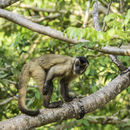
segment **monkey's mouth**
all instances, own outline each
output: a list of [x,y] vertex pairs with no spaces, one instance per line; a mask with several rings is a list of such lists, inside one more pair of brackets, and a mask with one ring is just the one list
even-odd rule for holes
[[83,73],[85,71],[81,70],[83,71],[79,70],[77,70],[76,69],[75,74],[79,75]]

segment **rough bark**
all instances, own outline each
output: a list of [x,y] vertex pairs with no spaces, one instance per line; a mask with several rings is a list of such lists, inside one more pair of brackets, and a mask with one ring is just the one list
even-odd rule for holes
[[[0,9],[0,17],[2,17],[8,20],[20,25],[21,26],[22,26],[31,30],[39,33],[44,34],[53,38],[55,38],[69,43],[76,44],[80,42],[89,42],[88,40],[80,39],[80,40],[69,38],[68,38],[65,33],[63,36],[63,33],[59,31],[49,28],[51,27],[46,27],[38,24],[26,19],[22,16],[11,12],[3,9]],[[103,53],[118,55],[128,55],[129,57],[130,53],[130,49],[123,49],[112,47],[102,47],[101,49],[95,48],[90,48],[90,49],[99,51]]]
[[122,63],[118,60],[117,56],[111,55],[108,56],[111,58],[111,59],[119,69],[121,71],[123,71],[127,69],[127,67],[122,64],[124,63]]
[[85,113],[89,113],[101,107],[105,104],[112,100],[114,98],[125,89],[130,85],[130,71],[127,72],[127,73],[120,75],[113,80],[104,87],[89,96],[80,99],[75,99],[75,100],[69,103],[65,103],[63,106],[63,107],[55,109],[42,109],[40,112],[42,113],[36,117],[31,117],[23,114],[13,118],[3,121],[0,122],[0,129],[5,130],[10,130],[8,129],[14,130],[18,130],[16,129],[23,130],[28,130],[28,129],[40,126],[54,122],[60,121],[68,119],[77,117],[80,114],[81,110],[81,105],[84,109]]
[[11,5],[12,4],[17,2],[21,0],[0,0],[0,8],[4,8]]
[[101,31],[99,21],[98,8],[98,2],[99,1],[95,0],[95,3],[93,5],[93,9],[92,13],[93,17],[93,22],[94,26],[97,31]]

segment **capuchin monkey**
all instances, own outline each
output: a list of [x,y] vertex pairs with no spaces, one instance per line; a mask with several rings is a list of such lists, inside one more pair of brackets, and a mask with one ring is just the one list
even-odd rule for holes
[[18,101],[19,109],[24,113],[31,116],[35,116],[39,114],[40,113],[38,109],[33,111],[28,109],[27,108],[25,104],[26,100],[27,85],[30,78],[32,77],[37,84],[39,89],[42,94],[43,102],[44,107],[49,108],[54,108],[61,107],[63,103],[64,102],[60,101],[50,103],[50,100],[52,95],[53,89],[53,85],[52,80],[56,77],[60,78],[60,92],[65,102],[69,102],[73,100],[73,97],[69,96],[68,87],[69,83],[73,80],[78,76],[84,73],[89,63],[87,59],[85,57],[81,56],[75,58],[67,56],[51,54],[48,54],[32,60],[26,64],[24,66],[21,73],[19,80],[19,94]]

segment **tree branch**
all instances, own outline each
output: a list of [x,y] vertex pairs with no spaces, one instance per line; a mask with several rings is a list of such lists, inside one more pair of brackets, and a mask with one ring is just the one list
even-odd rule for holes
[[92,13],[93,17],[93,22],[94,26],[97,31],[101,31],[99,21],[98,8],[98,2],[99,1],[95,0],[95,3],[93,5],[93,9]]
[[4,8],[13,4],[19,1],[22,1],[20,0],[0,0],[0,8]]
[[[88,122],[92,124],[104,124],[102,125],[107,124],[116,124],[114,125],[118,124],[116,125],[121,124],[126,126],[130,126],[130,124],[127,122],[130,122],[130,119],[129,118],[121,119],[117,118],[119,117],[113,116],[106,116],[108,117],[104,116],[87,116],[83,119],[87,121],[85,122]],[[74,121],[69,122],[59,125],[55,126],[57,127],[51,127],[56,130],[60,130],[69,129],[71,126],[71,128],[77,126],[82,126],[83,124],[83,122],[79,122],[78,120],[74,120]]]
[[117,67],[118,67],[120,71],[123,71],[127,69],[127,67],[126,67],[118,60],[117,56],[111,55],[109,55],[109,56]]
[[[107,15],[108,15],[110,11],[110,6],[111,8],[112,1],[110,1],[109,5],[108,3],[108,8],[106,16]],[[102,31],[104,31],[106,24],[106,22],[103,23]]]
[[124,49],[116,47],[113,47],[108,46],[104,47],[100,48],[102,49],[94,48],[90,48],[92,47],[88,48],[94,50],[95,49],[97,51],[107,54],[119,55],[130,56],[130,49]]
[[43,12],[52,13],[59,12],[57,10],[53,9],[48,9],[36,7],[31,7],[33,6],[23,4],[19,4],[18,7],[26,9],[30,9],[34,11],[38,11],[39,13],[39,11]]
[[7,104],[12,100],[15,100],[13,99],[17,100],[17,96],[12,96],[14,97],[11,97],[1,102],[0,101],[0,106]]
[[[38,24],[36,23],[31,22],[33,21],[28,20],[22,16],[11,12],[3,9],[0,9],[0,17],[2,17],[17,24],[19,24],[19,25],[29,29],[35,32],[37,32],[41,34],[44,34],[53,38],[55,38],[69,43],[76,44],[82,42],[89,42],[88,40],[82,39],[77,40],[77,38],[71,39],[73,38],[68,38],[66,34],[63,35],[63,33],[59,31],[49,28],[51,27],[46,27]],[[96,50],[103,53],[118,55],[126,55],[130,56],[130,49],[122,49],[114,47],[102,47],[101,49],[97,48],[90,48],[88,49]]]
[[8,120],[2,121],[0,123],[0,129],[5,130],[11,129],[12,130],[16,129],[25,130],[36,127],[54,122],[60,121],[68,119],[77,117],[80,114],[81,110],[81,105],[84,109],[84,113],[89,113],[101,107],[105,104],[112,100],[114,98],[125,89],[130,85],[130,71],[127,72],[127,73],[120,75],[110,82],[107,85],[96,92],[90,95],[80,99],[76,99],[71,102],[63,104],[63,107],[54,109],[44,109],[40,110],[41,114],[36,117],[31,117],[23,114],[16,117],[12,118]]
[[46,27],[32,22],[32,21],[26,19],[22,16],[11,12],[6,10],[0,9],[0,17],[2,17],[13,22],[29,29],[36,32],[47,35],[48,36],[61,40],[75,44],[79,42],[86,42],[89,40],[81,40],[81,38],[78,42],[76,38],[75,39],[69,38],[68,39],[66,35],[64,36],[62,32],[49,28],[51,27]]
[[88,21],[89,15],[90,15],[89,11],[90,7],[90,1],[88,1],[87,4],[86,8],[85,15],[83,22],[83,28],[85,28]]
[[[98,11],[98,1],[96,0],[93,6],[93,20],[94,26],[97,31],[101,31],[100,25],[99,24]],[[117,57],[113,55],[109,55],[109,56],[115,64],[116,66],[117,64],[117,68],[118,67],[120,71],[123,71],[127,69],[127,67],[126,67],[119,61]],[[108,8],[107,15],[108,15],[110,11],[110,7],[112,3],[112,2],[111,0],[108,6]],[[103,29],[101,30],[104,30],[105,26],[105,22],[103,25]],[[112,51],[111,48],[110,50]]]
[[43,17],[41,17],[38,19],[37,19],[33,17],[27,17],[27,19],[32,21],[33,22],[39,23],[45,20],[53,20],[59,17],[60,16],[62,15],[60,13],[56,13],[56,14]]

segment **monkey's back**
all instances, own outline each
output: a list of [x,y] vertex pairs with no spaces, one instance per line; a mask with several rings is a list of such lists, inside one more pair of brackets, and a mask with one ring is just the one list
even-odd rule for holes
[[35,59],[35,63],[36,62],[43,68],[47,70],[51,68],[53,66],[59,64],[65,64],[63,63],[68,62],[68,65],[70,61],[71,63],[69,64],[73,64],[74,60],[75,59],[69,56],[59,55],[51,54],[47,54],[42,56],[41,56]]

